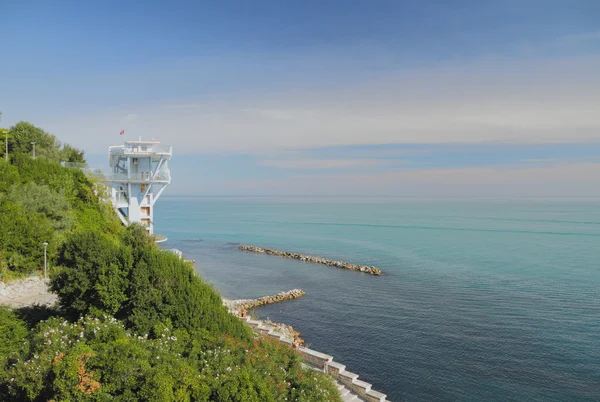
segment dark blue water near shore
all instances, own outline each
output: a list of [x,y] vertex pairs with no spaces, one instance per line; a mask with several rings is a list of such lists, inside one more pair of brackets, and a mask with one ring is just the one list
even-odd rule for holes
[[[176,247],[197,261],[197,270],[226,297],[237,298],[256,297],[302,287],[308,294],[300,299],[257,309],[257,315],[294,325],[313,348],[330,354],[394,400],[419,401],[543,400],[566,401],[600,400],[600,204],[592,201],[538,200],[477,201],[451,200],[232,199],[166,198],[157,204],[156,231],[169,237],[166,247]],[[237,242],[269,247],[378,266],[386,273],[381,277],[236,250]]]

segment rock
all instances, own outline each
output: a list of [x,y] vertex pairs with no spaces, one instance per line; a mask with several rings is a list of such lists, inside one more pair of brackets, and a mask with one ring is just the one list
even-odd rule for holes
[[367,273],[373,275],[382,275],[382,271],[374,266],[366,266],[354,264],[342,261],[336,261],[318,257],[311,256],[295,253],[275,250],[246,245],[241,245],[237,247],[241,250],[258,253],[281,256],[285,258],[290,258],[302,261],[316,263],[341,268]]
[[282,301],[293,299],[300,297],[307,293],[303,290],[299,289],[293,289],[286,292],[281,292],[273,296],[265,296],[255,299],[226,300],[224,300],[224,304],[228,307],[229,311],[236,315],[243,316],[250,309],[263,305],[270,304]]

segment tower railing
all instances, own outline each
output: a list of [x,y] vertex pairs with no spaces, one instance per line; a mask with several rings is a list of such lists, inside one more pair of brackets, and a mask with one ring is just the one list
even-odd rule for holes
[[168,182],[171,180],[170,171],[164,171],[160,170],[154,177],[154,172],[128,173],[107,173],[105,176],[107,181],[120,181],[125,182],[129,181],[150,182]]
[[132,147],[128,146],[126,147],[120,146],[110,147],[108,151],[112,154],[123,155],[151,155],[155,154],[162,155],[172,155],[172,146],[155,146],[149,147],[145,150],[142,149],[142,147]]

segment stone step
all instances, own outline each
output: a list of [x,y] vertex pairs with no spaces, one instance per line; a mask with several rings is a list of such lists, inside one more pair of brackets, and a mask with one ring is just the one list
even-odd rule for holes
[[345,402],[356,402],[361,401],[356,395],[352,394],[348,394],[348,395],[342,397],[342,400]]
[[337,387],[341,397],[344,402],[348,401],[357,402],[364,402],[364,401],[354,394],[347,388],[343,385],[336,382]]

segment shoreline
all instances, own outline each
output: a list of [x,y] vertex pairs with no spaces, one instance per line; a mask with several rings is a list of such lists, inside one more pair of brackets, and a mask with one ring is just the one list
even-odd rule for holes
[[372,384],[358,379],[359,375],[347,370],[345,365],[335,362],[333,356],[301,346],[304,341],[299,337],[300,332],[287,324],[252,318],[247,315],[244,306],[250,305],[254,308],[273,303],[295,299],[306,293],[298,288],[287,292],[282,292],[274,296],[265,296],[255,299],[231,299],[222,297],[223,305],[227,307],[230,313],[245,321],[254,331],[273,338],[297,350],[306,365],[318,371],[328,374],[335,382],[341,395],[344,400],[376,402],[387,402],[387,395],[372,389]]
[[256,320],[246,316],[239,318],[244,321],[254,330],[265,336],[271,337],[294,348],[299,353],[305,364],[311,368],[329,375],[336,383],[343,400],[354,401],[381,402],[388,402],[387,395],[372,389],[372,384],[359,380],[359,375],[350,371],[346,370],[346,366],[335,361],[333,356],[305,347],[295,345],[293,340],[280,331],[277,325],[286,325],[276,323],[273,325],[270,321]]
[[[336,383],[341,396],[346,400],[377,402],[386,402],[387,395],[372,389],[372,384],[358,379],[359,375],[346,370],[346,366],[334,361],[332,356],[302,346],[303,341],[296,330],[291,326],[284,323],[253,319],[246,314],[243,305],[258,303],[251,308],[268,304],[298,298],[306,293],[298,288],[287,292],[282,292],[274,296],[266,296],[256,299],[231,299],[222,297],[223,303],[230,313],[234,315],[251,327],[254,331],[273,338],[288,345],[298,351],[305,364],[314,369],[330,375]],[[58,299],[57,295],[48,291],[48,284],[38,276],[32,276],[27,278],[14,280],[9,283],[0,282],[0,305],[16,308],[38,305],[50,306],[55,304]]]

